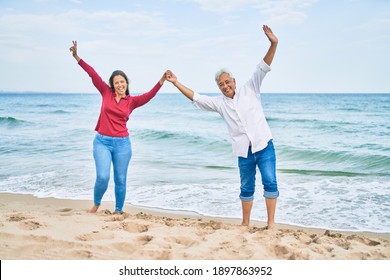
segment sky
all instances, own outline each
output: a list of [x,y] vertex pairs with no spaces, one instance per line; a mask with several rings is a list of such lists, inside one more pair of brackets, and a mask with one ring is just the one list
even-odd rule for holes
[[[238,86],[246,82],[267,51],[270,44],[262,29],[263,24],[269,25],[279,40],[277,51],[269,73],[263,82],[262,93],[390,93],[390,0],[174,0],[148,1],[142,0],[0,0],[0,91],[11,92],[41,92],[92,93],[96,91],[86,73],[79,67],[69,51],[73,39],[78,41],[78,55],[94,68],[106,82],[114,70],[123,70],[131,79],[130,90],[132,94],[142,93],[151,89],[167,69],[172,70],[183,84],[200,93],[210,93],[219,92],[214,79],[215,73],[222,68],[227,68],[234,74]],[[169,82],[159,92],[178,92]]]

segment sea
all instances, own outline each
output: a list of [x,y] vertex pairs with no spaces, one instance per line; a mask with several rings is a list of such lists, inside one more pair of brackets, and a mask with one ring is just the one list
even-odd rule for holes
[[[390,94],[265,94],[260,98],[272,132],[277,158],[277,177],[280,194],[277,204],[276,223],[333,230],[366,231],[381,233],[390,233]],[[232,152],[231,144],[225,123],[218,114],[195,109],[191,102],[179,93],[160,93],[145,106],[134,110],[128,123],[133,152],[128,174],[126,204],[152,208],[164,211],[179,211],[183,213],[220,217],[241,218],[241,204],[238,196],[240,183],[236,156]],[[40,198],[49,197],[77,200],[89,200],[92,204],[95,169],[92,153],[92,144],[95,134],[94,130],[100,109],[101,99],[100,94],[38,93],[13,93],[1,92],[0,97],[0,193],[30,194]],[[252,212],[252,220],[266,221],[266,212],[260,175],[257,171],[255,202]],[[115,201],[112,178],[103,201]],[[212,95],[221,93],[206,93]]]

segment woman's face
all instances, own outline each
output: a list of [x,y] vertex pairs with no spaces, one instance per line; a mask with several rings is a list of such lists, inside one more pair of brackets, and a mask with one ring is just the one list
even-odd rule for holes
[[115,91],[116,94],[121,95],[126,95],[126,92],[128,85],[124,77],[120,75],[118,75],[113,78],[113,84]]

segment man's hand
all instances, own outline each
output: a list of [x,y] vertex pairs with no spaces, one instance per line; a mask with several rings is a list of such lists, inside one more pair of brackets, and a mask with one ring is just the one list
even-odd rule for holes
[[265,34],[271,43],[271,44],[263,60],[264,60],[264,62],[270,66],[273,60],[276,50],[278,43],[278,39],[274,34],[271,29],[271,28],[266,25],[263,25],[263,30]]
[[171,70],[167,70],[165,73],[166,80],[174,84],[175,83],[177,82],[177,77],[175,75]]
[[266,25],[263,25],[263,30],[266,36],[267,36],[271,43],[276,44],[278,43],[278,39],[272,31],[270,27]]

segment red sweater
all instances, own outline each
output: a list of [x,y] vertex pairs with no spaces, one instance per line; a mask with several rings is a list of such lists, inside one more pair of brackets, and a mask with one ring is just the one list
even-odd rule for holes
[[126,124],[132,111],[150,101],[157,93],[162,86],[159,82],[148,92],[138,96],[134,96],[128,95],[117,102],[115,98],[116,94],[112,90],[109,85],[105,83],[102,79],[91,66],[81,59],[79,64],[87,73],[91,78],[94,85],[102,96],[102,102],[100,114],[95,130],[102,135],[114,137],[124,137],[129,135],[129,133]]

